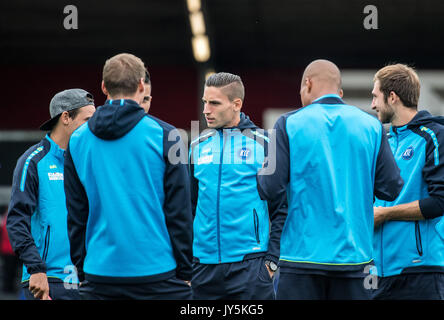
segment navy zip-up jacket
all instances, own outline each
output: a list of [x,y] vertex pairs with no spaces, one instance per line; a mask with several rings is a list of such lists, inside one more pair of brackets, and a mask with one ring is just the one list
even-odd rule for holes
[[393,200],[398,196],[403,184],[381,124],[378,120],[354,106],[346,105],[338,95],[331,94],[320,97],[311,104],[295,111],[282,115],[275,124],[276,142],[273,147],[276,153],[275,172],[270,175],[258,175],[259,192],[262,199],[280,199],[287,195],[288,205],[282,232],[280,247],[280,267],[286,267],[313,270],[362,272],[367,264],[371,263],[373,258],[373,203],[374,195],[387,200]]
[[375,206],[389,207],[419,200],[419,207],[425,220],[413,221],[387,221],[377,228],[374,235],[374,259],[378,275],[384,277],[397,275],[402,273],[429,272],[444,272],[444,266],[444,143],[444,117],[434,117],[428,112],[424,110],[418,112],[408,124],[398,127],[391,127],[388,136],[390,146],[405,183],[400,195],[393,201],[385,201],[381,199],[376,199]]
[[214,129],[206,130],[196,140],[191,143],[190,158],[190,174],[192,190],[192,202],[195,215],[194,224],[194,244],[193,249],[194,255],[200,263],[211,264],[239,262],[245,259],[262,256],[277,263],[279,255],[279,236],[276,232],[276,211],[278,207],[275,201],[269,202],[261,200],[257,190],[256,174],[261,167],[267,154],[269,138],[265,132],[257,127],[245,114],[241,112],[239,124],[234,128]]
[[[82,281],[83,274],[88,281],[107,282],[137,283],[164,280],[175,275],[181,280],[190,280],[192,273],[192,220],[188,171],[186,163],[186,154],[181,154],[183,147],[179,134],[174,134],[174,127],[146,113],[134,100],[108,100],[98,109],[88,122],[77,129],[72,135],[69,143],[65,165],[65,186],[68,214],[68,231],[71,247],[71,256]],[[174,151],[175,161],[170,161],[169,156],[170,149]]]
[[47,134],[42,141],[31,147],[19,158],[14,172],[11,199],[8,210],[7,229],[12,246],[18,256],[23,263],[22,281],[27,282],[33,273],[46,273],[49,281],[61,281],[69,283],[78,283],[77,275],[73,270],[69,250],[69,243],[67,231],[67,213],[63,181],[64,175],[64,156],[65,150],[61,149]]

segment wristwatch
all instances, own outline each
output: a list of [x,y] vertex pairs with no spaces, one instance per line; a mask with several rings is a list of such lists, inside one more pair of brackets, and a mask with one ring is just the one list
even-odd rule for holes
[[276,271],[278,267],[277,264],[270,260],[265,260],[265,265],[269,267],[268,268],[273,272],[277,272]]

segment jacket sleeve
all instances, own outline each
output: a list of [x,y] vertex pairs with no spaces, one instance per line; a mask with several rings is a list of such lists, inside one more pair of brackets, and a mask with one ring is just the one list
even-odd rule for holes
[[393,201],[397,198],[403,187],[404,182],[400,175],[400,171],[397,165],[387,139],[387,136],[381,124],[381,142],[377,157],[375,173],[374,194],[377,198],[387,201]]
[[8,210],[7,225],[8,234],[12,247],[19,258],[26,267],[29,274],[46,272],[46,265],[39,253],[31,233],[31,218],[37,208],[38,200],[38,193],[39,187],[37,167],[35,159],[31,159],[27,158],[25,153],[18,161],[13,176],[13,180],[11,198]]
[[257,177],[258,191],[262,200],[267,200],[271,224],[270,237],[268,251],[266,255],[266,259],[273,261],[277,264],[280,254],[280,240],[283,228],[287,217],[288,209],[286,188],[289,182],[289,143],[285,128],[285,117],[280,117],[276,123],[272,132],[269,136],[270,142],[266,144],[265,153],[265,160],[263,168],[259,171]]
[[83,282],[84,278],[83,265],[86,254],[85,243],[85,235],[89,212],[89,205],[87,196],[84,188],[79,178],[74,164],[72,158],[69,145],[65,153],[64,172],[64,186],[66,199],[66,203],[68,214],[67,218],[68,234],[70,245],[70,253],[72,262],[76,268],[79,280]]
[[432,219],[444,215],[444,136],[444,132],[440,131],[436,131],[436,133],[433,133],[434,136],[429,135],[426,146],[426,157],[425,164],[422,171],[424,179],[428,188],[429,197],[419,200],[419,205],[421,212],[425,219]]
[[177,264],[176,273],[177,278],[184,280],[191,280],[192,274],[192,261],[193,223],[190,196],[191,198],[190,190],[189,173],[187,165],[187,154],[185,146],[180,138],[180,134],[175,135],[176,141],[171,141],[166,137],[172,135],[167,132],[164,136],[164,157],[166,166],[164,177],[164,186],[165,198],[163,207],[167,226],[172,246],[173,253]]

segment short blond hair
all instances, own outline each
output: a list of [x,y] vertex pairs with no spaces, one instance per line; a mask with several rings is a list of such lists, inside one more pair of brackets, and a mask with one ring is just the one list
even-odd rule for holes
[[380,86],[380,90],[384,95],[385,102],[388,98],[392,90],[397,95],[405,106],[411,108],[417,108],[420,94],[420,83],[419,78],[416,72],[413,68],[403,64],[392,64],[384,67],[377,72],[374,77],[374,82],[379,81]]
[[140,79],[145,79],[145,74],[146,70],[143,61],[139,58],[131,54],[126,53],[122,53],[108,59],[105,63],[102,76],[103,77],[104,85],[110,96],[121,95],[131,95],[136,92],[140,81]]

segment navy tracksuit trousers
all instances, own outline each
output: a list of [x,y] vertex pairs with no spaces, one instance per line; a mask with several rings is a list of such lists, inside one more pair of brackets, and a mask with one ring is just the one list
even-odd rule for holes
[[213,264],[206,264],[194,263],[193,270],[192,286],[193,290],[193,298],[197,300],[270,300],[275,298],[273,282],[264,263],[264,257],[257,257],[233,263]]

